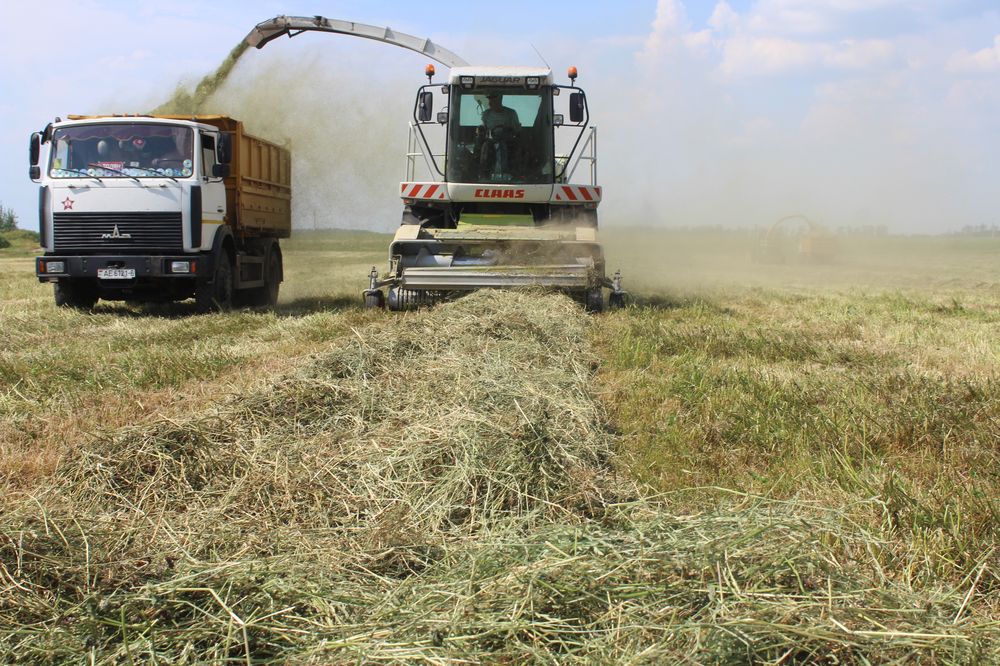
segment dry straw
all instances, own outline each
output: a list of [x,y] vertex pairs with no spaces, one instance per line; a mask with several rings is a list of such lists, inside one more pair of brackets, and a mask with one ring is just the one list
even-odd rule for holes
[[970,602],[976,587],[997,584],[986,564],[961,589],[909,589],[883,568],[879,541],[831,512],[802,504],[747,498],[691,515],[673,515],[666,500],[645,496],[614,473],[613,439],[588,388],[594,365],[586,341],[587,317],[567,298],[529,293],[480,293],[429,311],[376,321],[299,370],[265,380],[250,394],[231,396],[188,418],[113,432],[90,443],[40,493],[0,509],[0,662],[128,664],[399,662],[830,663],[982,663],[999,660],[997,627],[975,613]]

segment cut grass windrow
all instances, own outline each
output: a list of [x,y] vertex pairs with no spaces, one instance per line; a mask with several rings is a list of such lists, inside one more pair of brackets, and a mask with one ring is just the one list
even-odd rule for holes
[[886,562],[900,547],[849,518],[850,514],[797,498],[779,501],[736,492],[678,514],[673,497],[646,494],[616,470],[615,438],[590,390],[595,359],[587,341],[588,318],[567,298],[537,294],[479,293],[432,310],[366,324],[298,369],[261,379],[259,386],[187,416],[113,431],[78,449],[31,496],[0,508],[0,661],[7,663],[324,663],[339,662],[838,663],[984,663],[1000,659],[998,626],[983,604],[996,602],[997,573],[988,553],[958,581],[926,586]]

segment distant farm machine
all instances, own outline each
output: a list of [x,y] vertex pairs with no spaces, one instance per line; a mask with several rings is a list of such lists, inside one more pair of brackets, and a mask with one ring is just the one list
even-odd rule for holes
[[[607,278],[603,250],[597,239],[597,209],[603,197],[596,175],[596,128],[590,126],[585,91],[575,86],[576,68],[569,69],[570,86],[557,85],[549,67],[472,66],[455,54],[426,40],[374,26],[326,18],[280,16],[256,25],[245,41],[256,49],[281,36],[316,31],[358,36],[413,50],[450,68],[447,84],[433,84],[434,66],[430,63],[425,70],[428,82],[417,90],[406,156],[406,180],[400,183],[399,195],[403,202],[402,222],[390,245],[388,270],[381,274],[373,267],[364,297],[366,307],[405,310],[475,289],[537,286],[563,290],[579,298],[591,312],[605,308],[604,289],[610,290],[608,304],[615,308],[625,303],[620,274]],[[584,184],[572,180],[582,162],[589,168]],[[444,151],[431,149],[431,135],[444,141]],[[446,98],[443,106],[435,111],[434,91]]]
[[[838,251],[837,239],[825,227],[801,214],[796,214],[780,218],[759,236],[753,254],[753,260],[758,263],[777,264],[787,263],[791,260],[819,264],[830,263],[835,257]],[[795,245],[794,250],[789,246]]]

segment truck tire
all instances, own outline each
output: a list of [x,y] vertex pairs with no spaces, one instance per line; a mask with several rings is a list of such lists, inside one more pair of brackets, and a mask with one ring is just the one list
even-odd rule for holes
[[59,281],[54,286],[54,298],[56,306],[90,311],[98,301],[98,291],[96,285],[76,282],[67,282]]
[[198,311],[204,313],[222,311],[226,311],[232,308],[233,302],[233,271],[232,262],[227,251],[221,251],[218,258],[212,282],[199,282],[196,287],[195,299]]
[[267,250],[262,269],[263,274],[264,286],[244,291],[241,302],[252,307],[274,307],[277,302],[279,293],[282,271],[280,249],[276,243]]
[[262,290],[263,294],[263,305],[267,307],[273,307],[277,304],[279,293],[282,273],[281,254],[278,245],[274,244],[268,253],[264,270],[265,285]]
[[259,307],[272,308],[278,303],[278,291],[281,286],[281,251],[276,243],[267,250],[264,260],[263,272],[264,276],[264,286],[248,291],[246,298],[247,304]]

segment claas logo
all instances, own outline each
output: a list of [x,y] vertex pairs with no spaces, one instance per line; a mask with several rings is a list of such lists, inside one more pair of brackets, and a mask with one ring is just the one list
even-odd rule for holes
[[523,199],[525,195],[525,189],[497,189],[477,188],[474,195],[477,198],[504,199]]

